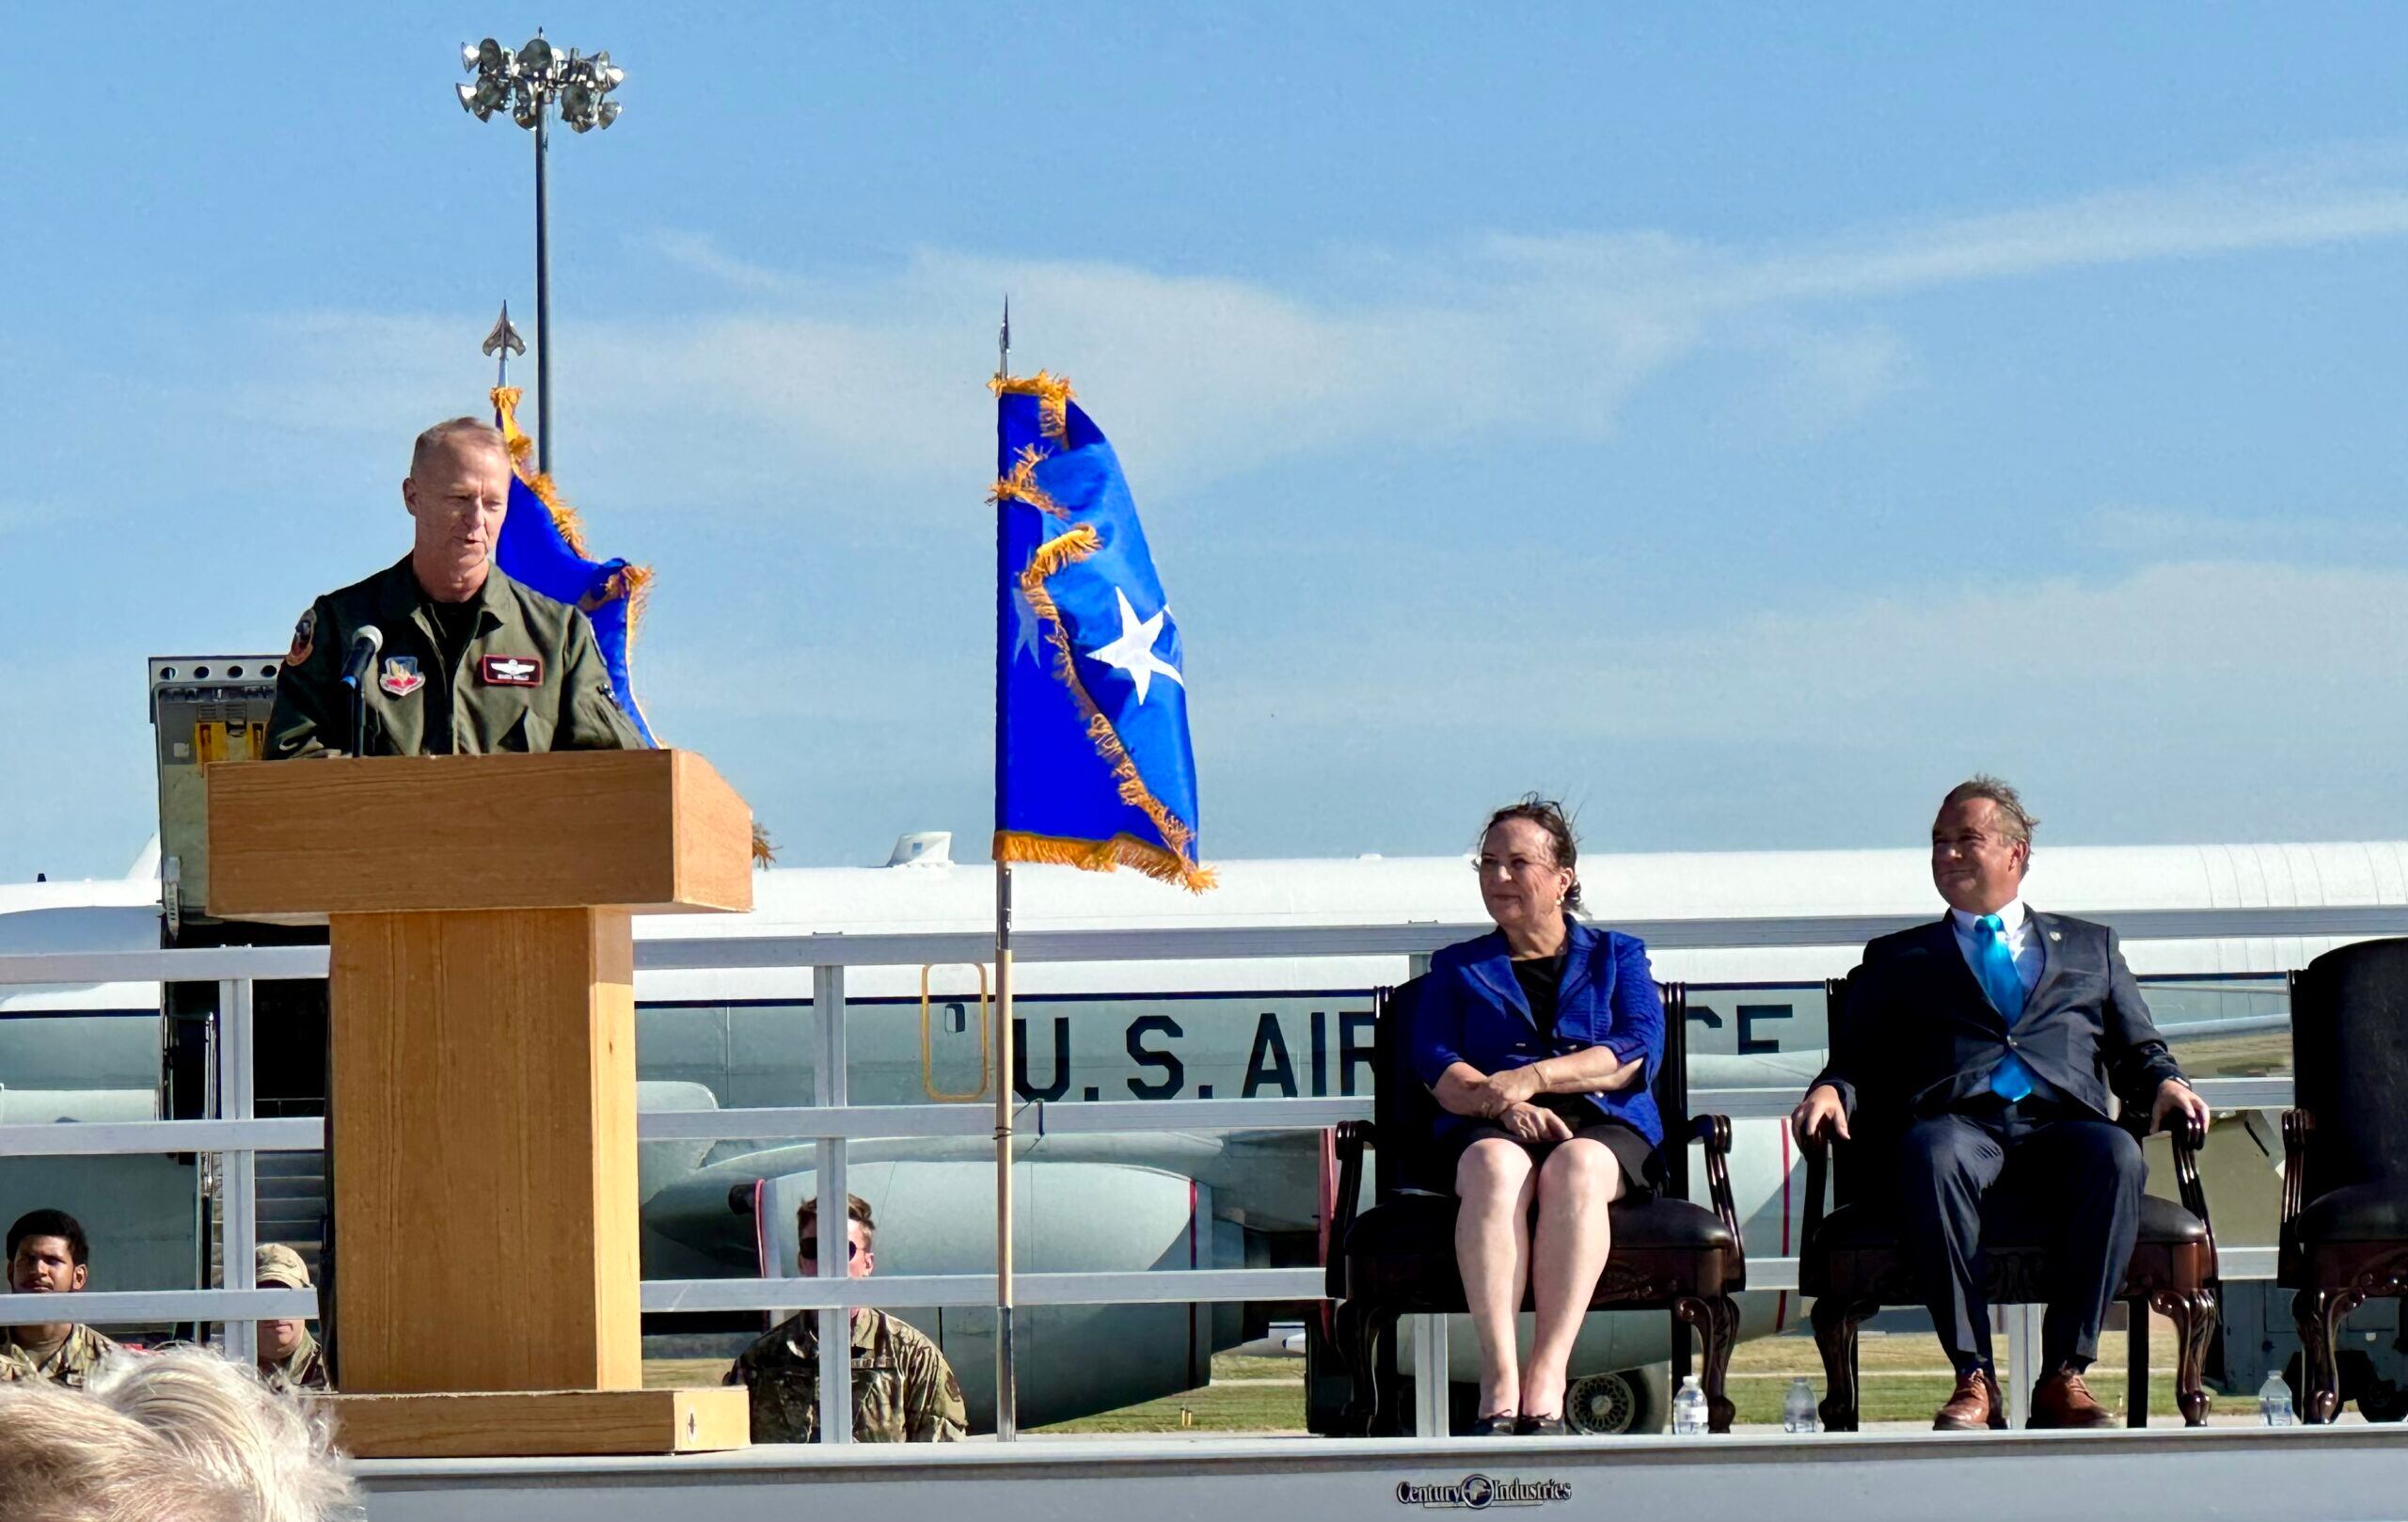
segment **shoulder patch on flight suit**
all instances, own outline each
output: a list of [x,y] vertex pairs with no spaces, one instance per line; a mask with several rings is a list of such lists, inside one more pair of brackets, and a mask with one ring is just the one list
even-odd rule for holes
[[388,694],[398,697],[406,697],[416,692],[425,685],[426,679],[420,671],[418,660],[412,657],[387,657],[384,661],[378,680],[379,688]]
[[286,665],[298,665],[308,660],[314,648],[314,633],[316,622],[316,610],[314,605],[302,614],[296,623],[285,661]]
[[486,685],[534,687],[542,685],[544,665],[541,656],[485,655],[480,658],[479,670],[480,682]]

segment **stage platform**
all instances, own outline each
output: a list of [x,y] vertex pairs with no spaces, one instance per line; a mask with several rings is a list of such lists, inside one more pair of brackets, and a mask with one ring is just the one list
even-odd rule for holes
[[2319,1428],[2220,1427],[2063,1434],[1735,1435],[1694,1438],[1417,1440],[1028,1438],[939,1447],[763,1448],[736,1453],[644,1460],[386,1461],[360,1465],[372,1522],[790,1522],[800,1516],[874,1517],[879,1522],[1047,1522],[1089,1517],[1122,1522],[1224,1522],[1276,1516],[1363,1520],[1475,1509],[1545,1515],[1851,1522],[1921,1522],[1939,1516],[2020,1519],[2183,1517],[2184,1522],[2399,1518],[2408,1515],[2408,1429],[2351,1424]]

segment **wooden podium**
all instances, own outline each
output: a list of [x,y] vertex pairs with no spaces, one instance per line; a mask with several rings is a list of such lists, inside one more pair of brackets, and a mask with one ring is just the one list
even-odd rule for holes
[[344,1448],[363,1457],[662,1452],[743,1446],[750,1438],[745,1391],[642,1389],[631,914],[751,909],[751,814],[702,758],[672,750],[230,764],[208,769],[212,914],[241,919],[326,920],[330,927],[330,1124],[336,1267],[332,1321],[343,1393],[333,1401]]

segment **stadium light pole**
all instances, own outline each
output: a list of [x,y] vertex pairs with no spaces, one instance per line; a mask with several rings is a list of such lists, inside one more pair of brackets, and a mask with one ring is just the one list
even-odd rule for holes
[[455,87],[461,108],[483,122],[502,112],[533,135],[535,154],[536,297],[539,469],[549,475],[553,460],[552,394],[549,333],[547,155],[549,118],[555,113],[577,134],[611,126],[622,111],[618,102],[607,98],[626,77],[604,49],[588,56],[555,49],[538,30],[536,37],[514,52],[491,38],[460,49],[464,71],[475,76],[474,83]]

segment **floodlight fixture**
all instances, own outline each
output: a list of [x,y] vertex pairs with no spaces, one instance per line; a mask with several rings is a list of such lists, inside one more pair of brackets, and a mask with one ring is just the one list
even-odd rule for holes
[[459,50],[464,70],[476,76],[474,83],[454,87],[461,107],[483,122],[502,112],[536,136],[536,209],[538,422],[539,468],[548,474],[552,468],[551,397],[548,334],[548,276],[547,124],[556,110],[562,122],[579,135],[613,124],[621,112],[619,103],[605,98],[626,80],[626,71],[610,61],[607,49],[588,56],[556,47],[540,32],[515,52],[489,37]]

